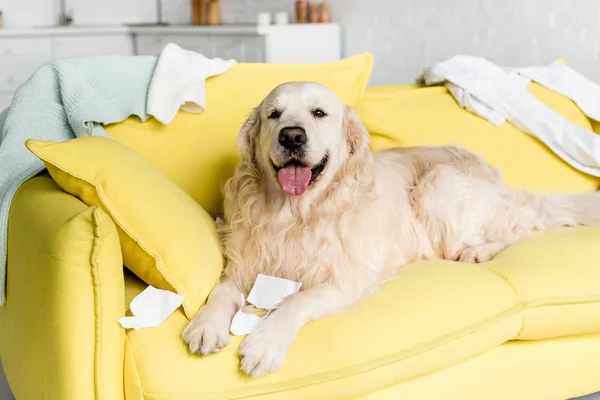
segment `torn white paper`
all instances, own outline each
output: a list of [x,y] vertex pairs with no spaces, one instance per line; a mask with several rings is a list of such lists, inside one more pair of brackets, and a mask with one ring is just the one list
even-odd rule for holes
[[[295,282],[290,280],[259,274],[249,294],[247,301],[257,308],[269,311],[276,308],[288,296],[298,292],[302,284],[299,282]],[[264,317],[265,318],[268,314],[261,318],[256,315],[245,313],[240,309],[233,318],[230,328],[231,333],[236,336],[245,335],[251,333]],[[242,309],[245,302],[242,294]]]
[[248,302],[259,308],[269,310],[274,308],[282,302],[284,298],[299,291],[302,284],[300,283],[285,279],[259,274],[248,297]]
[[235,315],[232,321],[230,328],[231,333],[236,336],[246,335],[253,331],[256,326],[261,319],[258,315],[244,313],[240,309]]
[[184,298],[180,295],[167,290],[158,289],[152,286],[149,286],[131,301],[130,307],[133,317],[122,317],[119,321],[122,327],[128,329],[138,329],[152,327],[157,327],[179,307],[183,302]]

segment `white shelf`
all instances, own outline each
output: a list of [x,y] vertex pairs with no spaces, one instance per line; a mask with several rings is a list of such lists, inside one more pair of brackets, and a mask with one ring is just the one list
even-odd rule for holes
[[168,35],[234,35],[258,35],[258,27],[255,25],[230,25],[208,26],[194,26],[190,25],[172,26],[166,25],[164,26],[133,26],[129,27],[130,31],[135,34]]
[[132,30],[126,26],[85,26],[70,26],[68,27],[51,27],[29,28],[4,28],[0,29],[0,37],[12,38],[35,37],[64,36],[90,36],[118,34],[128,34]]
[[172,35],[258,35],[262,36],[279,32],[300,31],[309,31],[335,29],[339,29],[339,25],[334,23],[329,24],[296,24],[263,26],[253,25],[187,26],[183,25],[129,26],[80,26],[58,27],[23,28],[6,28],[0,29],[0,37],[36,37],[59,36],[81,36],[123,34],[144,34],[159,35],[163,34]]

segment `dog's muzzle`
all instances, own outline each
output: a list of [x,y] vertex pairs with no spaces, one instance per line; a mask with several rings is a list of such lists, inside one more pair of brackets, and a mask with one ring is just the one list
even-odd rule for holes
[[285,149],[292,152],[296,152],[302,149],[306,145],[307,141],[307,137],[305,129],[301,127],[293,126],[295,127],[286,127],[281,129],[279,133],[278,140],[280,145]]

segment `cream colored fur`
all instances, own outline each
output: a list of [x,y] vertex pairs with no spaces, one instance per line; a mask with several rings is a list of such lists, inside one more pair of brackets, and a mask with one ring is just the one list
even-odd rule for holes
[[[537,231],[565,226],[600,225],[600,194],[541,196],[523,191],[510,190],[504,183],[499,172],[480,157],[456,146],[399,148],[372,154],[368,146],[369,137],[359,118],[328,89],[315,83],[295,83],[280,85],[252,113],[238,136],[243,158],[225,188],[225,225],[222,230],[224,251],[227,261],[223,283],[213,291],[206,305],[184,330],[183,337],[192,352],[211,354],[229,343],[229,327],[232,317],[242,305],[240,292],[247,295],[258,273],[276,276],[302,282],[302,291],[289,297],[246,338],[240,347],[241,369],[253,377],[280,369],[297,332],[309,321],[338,311],[367,298],[385,281],[393,278],[401,266],[420,260],[442,259],[474,263],[487,261],[504,249]],[[284,126],[303,126],[308,134],[306,160],[313,167],[328,153],[330,162],[302,197],[289,197],[281,191],[273,165],[282,162],[282,150],[278,144],[278,132]],[[310,112],[317,106],[327,111],[327,117],[318,120]],[[280,118],[274,121],[267,116],[275,108],[284,110]]]

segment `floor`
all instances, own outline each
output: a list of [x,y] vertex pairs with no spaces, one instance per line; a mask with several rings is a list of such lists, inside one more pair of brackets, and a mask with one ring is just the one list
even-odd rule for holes
[[[15,399],[10,390],[6,381],[2,367],[0,362],[0,400],[15,400]],[[597,393],[577,398],[572,400],[600,400],[600,392]]]
[[15,399],[10,390],[3,371],[1,363],[0,364],[0,400],[15,400]]

